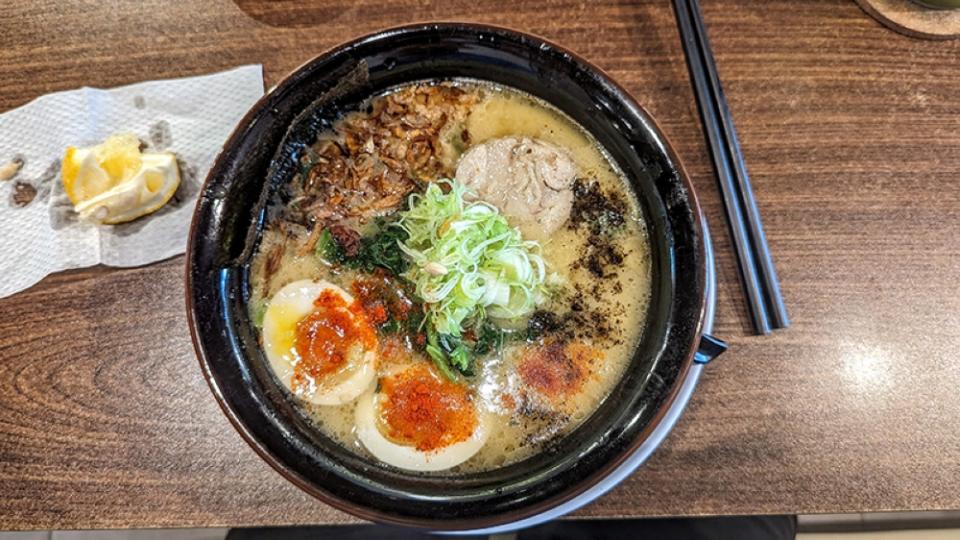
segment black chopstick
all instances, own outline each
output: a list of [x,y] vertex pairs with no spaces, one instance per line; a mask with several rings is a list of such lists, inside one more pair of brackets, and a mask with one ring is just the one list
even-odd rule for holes
[[723,133],[727,146],[728,154],[732,159],[733,168],[749,233],[754,250],[755,260],[760,266],[759,271],[772,328],[786,328],[789,324],[789,320],[780,290],[779,282],[766,239],[759,213],[730,111],[717,71],[698,0],[686,0],[693,21],[704,66],[710,81],[714,103],[722,121]]
[[730,112],[720,83],[699,5],[698,0],[673,0],[675,12],[691,78],[720,185],[725,209],[732,236],[749,309],[755,332],[759,334],[768,334],[772,329],[788,327],[789,322],[776,274]]

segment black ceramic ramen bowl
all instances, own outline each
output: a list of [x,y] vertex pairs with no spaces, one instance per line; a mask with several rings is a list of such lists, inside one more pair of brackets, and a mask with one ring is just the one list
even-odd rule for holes
[[[186,294],[192,337],[206,378],[226,415],[258,454],[293,483],[326,503],[369,520],[449,530],[489,527],[529,517],[568,501],[605,477],[646,439],[663,417],[699,349],[705,302],[705,259],[701,210],[680,162],[650,115],[602,71],[561,47],[536,37],[501,28],[459,23],[439,23],[394,28],[341,45],[301,66],[254,106],[227,141],[208,176],[194,216],[187,257]],[[264,221],[266,202],[274,190],[294,176],[301,153],[339,116],[373,95],[404,82],[470,77],[518,89],[549,102],[591,132],[628,177],[646,219],[652,256],[652,295],[643,336],[622,379],[592,416],[542,453],[499,469],[455,476],[424,476],[381,465],[344,449],[313,426],[271,371],[246,308],[250,290],[250,264]]]

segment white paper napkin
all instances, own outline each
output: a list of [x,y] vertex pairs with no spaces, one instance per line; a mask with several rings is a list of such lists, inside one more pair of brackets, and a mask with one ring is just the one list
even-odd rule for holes
[[[0,115],[0,166],[20,157],[24,163],[17,175],[0,185],[0,298],[24,290],[52,272],[100,264],[125,267],[142,265],[184,253],[192,214],[199,189],[220,148],[243,115],[263,93],[262,68],[256,64],[206,76],[147,82],[106,90],[87,88],[45,95],[21,107]],[[124,225],[96,225],[78,221],[64,192],[60,176],[61,159],[67,146],[96,145],[112,134],[124,132],[136,134],[151,150],[175,152],[181,167],[181,185],[173,199],[159,211]],[[27,205],[22,202],[33,189],[37,194]],[[13,197],[19,192],[19,204]]]

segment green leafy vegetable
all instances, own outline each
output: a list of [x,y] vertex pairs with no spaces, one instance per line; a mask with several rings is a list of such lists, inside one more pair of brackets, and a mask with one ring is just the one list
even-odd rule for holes
[[451,380],[456,380],[457,376],[451,367],[446,353],[441,348],[439,337],[435,329],[428,326],[427,333],[427,338],[426,351],[442,374],[447,378]]
[[328,227],[323,230],[317,242],[315,252],[318,257],[331,264],[342,264],[351,268],[371,272],[377,267],[384,268],[394,275],[400,276],[409,266],[398,246],[407,238],[407,233],[401,228],[380,220],[377,223],[377,233],[361,238],[359,246],[355,255],[351,256],[347,254],[345,248],[341,246]]
[[398,333],[402,330],[403,326],[399,320],[391,317],[385,322],[379,326],[378,330],[385,334],[394,334]]
[[472,356],[460,337],[447,334],[440,334],[438,337],[441,350],[443,351],[448,359],[450,364],[460,372],[466,375],[473,375]]
[[369,272],[377,267],[381,267],[398,276],[407,270],[408,264],[398,246],[407,239],[407,231],[397,226],[378,221],[378,233],[362,238],[358,255],[346,261],[349,266]]
[[479,330],[477,339],[473,349],[476,355],[481,356],[492,352],[499,351],[503,346],[506,336],[503,330],[487,321],[482,324]]
[[266,312],[268,307],[268,303],[262,300],[253,307],[252,314],[252,321],[253,325],[257,328],[262,328]]
[[332,264],[342,264],[345,260],[345,255],[340,245],[339,245],[329,229],[324,229],[319,238],[316,245],[315,252],[318,257]]

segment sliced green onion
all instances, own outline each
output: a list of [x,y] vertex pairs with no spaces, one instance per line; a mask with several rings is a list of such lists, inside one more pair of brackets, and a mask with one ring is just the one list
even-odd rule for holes
[[[487,316],[512,323],[529,315],[549,296],[547,281],[556,281],[556,276],[547,274],[538,242],[523,239],[518,229],[512,228],[495,207],[483,202],[466,203],[463,198],[468,188],[453,180],[443,180],[429,185],[423,193],[409,196],[409,209],[401,213],[398,223],[408,236],[399,246],[412,263],[402,276],[415,285],[416,293],[426,304],[428,329],[435,337],[428,345],[427,352],[436,362],[442,354],[448,363],[463,372],[470,370],[469,357],[459,338],[467,327],[479,328]],[[437,335],[455,339],[459,346],[443,347]],[[449,188],[446,194],[441,186]]]

